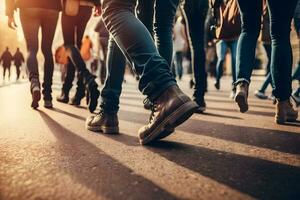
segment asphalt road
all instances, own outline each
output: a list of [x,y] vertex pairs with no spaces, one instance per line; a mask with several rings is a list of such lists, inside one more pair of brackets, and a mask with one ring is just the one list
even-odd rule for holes
[[[101,199],[215,199],[300,199],[300,123],[295,123],[288,126],[281,126],[273,124],[274,107],[270,101],[257,99],[251,94],[250,99],[250,111],[245,114],[240,114],[232,100],[228,98],[230,85],[228,79],[223,81],[221,91],[216,91],[212,86],[213,81],[209,80],[210,86],[206,99],[208,107],[205,115],[196,114],[177,129],[175,134],[150,146],[140,146],[138,142],[137,131],[148,119],[150,113],[142,108],[143,96],[138,92],[136,82],[129,77],[123,91],[119,116],[121,135],[105,135],[87,131],[84,126],[86,117],[90,115],[82,101],[82,107],[75,107],[54,101],[55,109],[49,110],[42,107],[37,111],[30,109],[29,83],[24,82],[0,85],[0,200],[82,199],[86,200]],[[186,93],[191,94],[192,90],[188,88],[188,76],[180,84]],[[56,80],[54,85],[55,95],[59,93],[60,83]],[[262,82],[255,79],[251,88],[252,92]]]

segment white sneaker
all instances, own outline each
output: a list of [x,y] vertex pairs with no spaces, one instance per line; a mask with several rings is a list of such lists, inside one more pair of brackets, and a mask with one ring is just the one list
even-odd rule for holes
[[268,99],[268,96],[267,96],[262,92],[258,90],[257,89],[254,93],[255,96],[260,99]]

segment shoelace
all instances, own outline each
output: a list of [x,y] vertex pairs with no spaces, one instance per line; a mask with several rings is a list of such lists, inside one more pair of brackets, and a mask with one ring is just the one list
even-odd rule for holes
[[151,101],[149,98],[145,98],[143,102],[144,104],[148,104],[150,105],[151,113],[149,120],[149,122],[150,124],[153,120],[155,116],[155,112],[157,111],[157,105],[156,103]]

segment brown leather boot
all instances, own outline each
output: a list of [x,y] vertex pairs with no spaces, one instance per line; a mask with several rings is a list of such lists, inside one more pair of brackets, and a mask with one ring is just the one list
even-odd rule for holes
[[86,123],[86,128],[91,131],[98,132],[102,132],[108,134],[115,134],[119,133],[119,123],[117,114],[109,114],[102,112],[104,111],[99,111],[101,112],[95,116],[91,116],[87,118]]
[[246,113],[244,112],[248,111],[248,103],[247,98],[248,100],[248,94],[249,84],[246,82],[245,81],[238,83],[238,85],[236,87],[236,95],[234,99],[235,101],[238,105],[241,113]]
[[277,101],[276,105],[276,109],[275,122],[278,124],[283,124],[287,121],[296,121],[298,117],[298,113],[297,111],[293,109],[293,105],[291,104],[290,100],[287,100],[283,101]]
[[165,91],[153,102],[152,111],[149,121],[148,125],[144,126],[139,131],[140,144],[146,144],[150,142],[167,136],[173,132],[174,128],[178,126],[184,122],[191,117],[198,107],[198,105],[194,102],[186,95],[181,91],[177,85],[175,85],[170,87]]

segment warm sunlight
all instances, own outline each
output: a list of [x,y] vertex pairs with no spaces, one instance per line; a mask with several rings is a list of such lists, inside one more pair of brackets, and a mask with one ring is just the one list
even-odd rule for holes
[[[6,27],[7,19],[7,17],[5,15],[5,3],[6,2],[2,1],[0,3],[0,21],[1,25],[6,25],[3,27]],[[18,15],[18,13],[16,13],[16,16],[15,16],[18,27],[16,30],[17,32],[17,38],[19,42],[23,41],[24,39],[24,38],[20,22]]]

